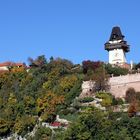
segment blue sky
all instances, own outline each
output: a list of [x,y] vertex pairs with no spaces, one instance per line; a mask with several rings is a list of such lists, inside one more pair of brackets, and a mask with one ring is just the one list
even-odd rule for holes
[[113,26],[120,26],[122,31],[125,36],[125,40],[127,40],[130,45],[130,51],[126,56],[129,63],[131,59],[135,62],[140,62],[140,7],[140,0],[73,0],[1,0],[0,3],[0,62],[7,61],[23,62],[27,62],[28,57],[36,58],[38,56],[44,54],[48,59],[51,56],[65,58],[70,60],[75,63],[80,63],[84,60],[90,59],[95,61],[97,60],[108,61],[108,52],[104,50],[104,43],[108,40]]

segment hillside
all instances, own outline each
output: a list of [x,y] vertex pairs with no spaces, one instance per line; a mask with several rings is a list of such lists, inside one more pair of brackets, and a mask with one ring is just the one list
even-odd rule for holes
[[[51,139],[79,140],[96,139],[109,139],[110,137],[113,139],[121,139],[125,136],[129,138],[135,138],[140,139],[139,126],[137,125],[140,121],[136,114],[139,110],[140,104],[140,96],[138,92],[133,91],[133,95],[130,90],[125,102],[121,99],[117,99],[111,94],[107,92],[109,88],[108,81],[109,75],[112,74],[116,75],[129,73],[126,69],[118,68],[113,68],[109,65],[105,65],[103,62],[83,61],[82,65],[78,64],[74,64],[68,60],[59,58],[55,59],[52,56],[49,61],[42,55],[34,60],[30,58],[30,69],[28,70],[24,67],[13,67],[8,71],[0,73],[0,138],[18,139],[36,140]],[[83,81],[92,80],[95,82],[95,86],[90,91],[91,96],[84,96],[83,98],[79,98],[82,91],[81,84],[82,86]],[[123,112],[123,106],[130,103],[128,113]],[[122,107],[122,112],[114,112],[114,109],[117,105],[121,109]],[[117,137],[118,133],[119,129],[119,137]]]

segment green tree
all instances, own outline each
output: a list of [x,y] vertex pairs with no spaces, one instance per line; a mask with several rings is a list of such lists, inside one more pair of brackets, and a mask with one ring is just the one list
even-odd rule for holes
[[47,63],[47,59],[46,61],[45,55],[40,55],[42,56],[38,56],[34,61],[32,58],[28,58],[28,60],[30,64],[30,66],[35,67],[42,67]]
[[52,130],[49,128],[44,127],[40,126],[35,133],[35,135],[31,137],[26,138],[29,140],[48,140],[52,138]]
[[14,132],[15,132],[20,135],[24,136],[26,133],[31,131],[31,129],[32,131],[36,123],[36,119],[37,120],[35,117],[29,116],[26,115],[26,116],[19,117],[17,118],[15,123],[14,126]]
[[106,63],[105,68],[108,74],[115,76],[126,75],[128,74],[129,70],[125,68],[122,68],[118,66],[112,66],[111,64],[107,64]]
[[64,135],[64,140],[79,140],[83,139],[81,140],[98,139],[102,134],[102,129],[104,129],[106,127],[110,126],[110,124],[108,120],[106,119],[105,118],[106,115],[102,112],[99,110],[94,109],[90,108],[84,111],[83,112],[79,117],[79,118],[75,123],[70,126]]

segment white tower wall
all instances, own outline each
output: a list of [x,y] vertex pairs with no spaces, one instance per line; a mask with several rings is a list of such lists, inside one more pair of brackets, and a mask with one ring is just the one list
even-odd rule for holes
[[115,49],[113,50],[109,50],[109,63],[112,64],[122,63],[126,63],[126,59],[125,52],[124,53],[123,49]]

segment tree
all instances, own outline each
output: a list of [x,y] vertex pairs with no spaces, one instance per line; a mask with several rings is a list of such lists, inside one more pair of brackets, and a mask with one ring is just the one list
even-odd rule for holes
[[55,118],[54,118],[56,115],[56,109],[57,105],[62,104],[64,101],[64,97],[63,95],[57,96],[59,95],[56,95],[50,91],[51,92],[49,92],[41,98],[38,98],[37,101],[37,109],[38,113],[44,121],[52,122]]
[[31,131],[31,129],[32,131],[36,123],[36,118],[31,116],[29,116],[25,115],[27,116],[17,117],[17,118],[14,125],[14,132],[15,132],[20,135],[24,136],[26,133]]
[[128,110],[128,116],[131,117],[135,116],[137,111],[137,105],[136,101],[135,101],[131,102],[131,103]]
[[9,122],[4,119],[0,118],[0,137],[6,135],[10,132],[10,126]]
[[50,128],[42,127],[43,126],[39,127],[35,133],[35,135],[31,137],[27,138],[29,139],[34,140],[47,140],[51,139],[52,134],[52,130]]
[[118,66],[113,66],[110,64],[106,64],[105,67],[106,72],[110,75],[117,76],[124,75],[128,74],[129,70],[125,68],[122,68]]
[[102,91],[108,91],[109,87],[108,82],[108,76],[104,68],[105,67],[101,67],[97,68],[91,77],[91,78],[95,83],[93,91],[97,92]]
[[101,91],[105,91],[103,90],[107,91],[109,89],[108,80],[108,75],[106,70],[105,69],[105,64],[102,62],[98,61],[96,62],[88,60],[89,61],[83,61],[82,66],[83,64],[83,72],[85,75],[85,81],[92,80],[95,82],[93,91],[95,92],[98,91],[96,92]]
[[[18,68],[13,65],[10,65],[10,72],[0,73],[0,118],[4,118],[4,122],[9,125],[8,131],[12,132],[16,132],[20,135],[24,135],[28,130],[28,128],[32,128],[34,125],[33,117],[39,117],[43,119],[43,121],[47,121],[49,122],[54,121],[56,115],[62,108],[69,107],[72,103],[74,98],[79,95],[81,91],[82,76],[81,69],[79,73],[79,65],[73,65],[73,63],[68,60],[59,58],[55,59],[51,59],[48,63],[44,55],[42,55],[34,59],[30,59],[30,70],[27,72],[25,67]],[[2,127],[5,125],[1,125]]]
[[103,63],[99,61],[94,61],[86,60],[88,61],[84,61],[82,62],[83,72],[85,74],[90,70],[94,71],[98,68],[101,67],[101,66]]
[[49,69],[47,69],[48,73],[49,73],[55,69],[59,71],[60,75],[62,75],[70,73],[73,67],[73,63],[70,61],[65,59],[58,58],[56,59],[52,60],[54,61],[50,61],[50,63],[49,63],[47,68]]
[[82,83],[83,79],[84,78],[79,75],[76,75],[77,79],[74,83],[72,87],[71,87],[69,91],[65,91],[64,96],[65,94],[65,104],[67,108],[70,104],[72,104],[74,100],[74,99],[80,95],[82,89],[81,88]]
[[17,108],[16,104],[17,106],[17,101],[16,96],[12,93],[10,93],[7,103],[4,110],[5,115],[5,119],[6,118],[8,119],[6,120],[13,121],[16,119],[17,112]]
[[61,139],[64,140],[78,140],[101,139],[106,140],[110,139],[115,140],[120,140],[127,139],[125,140],[139,139],[140,137],[140,126],[138,125],[140,122],[140,121],[139,117],[133,117],[131,118],[126,115],[128,114],[113,114],[116,116],[112,118],[108,117],[110,116],[110,114],[106,112],[106,113],[96,109],[91,109],[91,108],[87,110],[85,110],[83,111],[76,122],[72,124],[71,125],[66,131]]
[[140,100],[140,92],[136,92],[136,98],[139,102]]
[[26,114],[34,114],[35,110],[35,99],[33,97],[29,96],[26,96],[26,94],[23,98],[24,106],[24,110]]
[[126,91],[126,95],[125,98],[126,102],[130,103],[136,100],[136,93],[134,88],[130,88]]
[[139,69],[140,67],[140,61],[137,65],[136,63],[135,69]]
[[46,61],[45,55],[40,55],[42,56],[38,56],[34,61],[32,58],[28,58],[29,64],[30,66],[35,67],[43,67],[46,63],[47,65],[47,59]]
[[71,88],[75,85],[78,80],[78,78],[74,75],[69,75],[71,76],[66,76],[60,79],[60,87],[61,87],[63,91],[68,91],[66,92],[70,91]]
[[70,126],[64,135],[64,140],[84,140],[95,139],[99,139],[103,138],[102,135],[103,135],[102,131],[103,129],[108,127],[109,125],[110,127],[110,124],[107,119],[104,118],[106,115],[102,112],[99,110],[91,108],[90,108],[86,110],[81,114],[76,122]]

